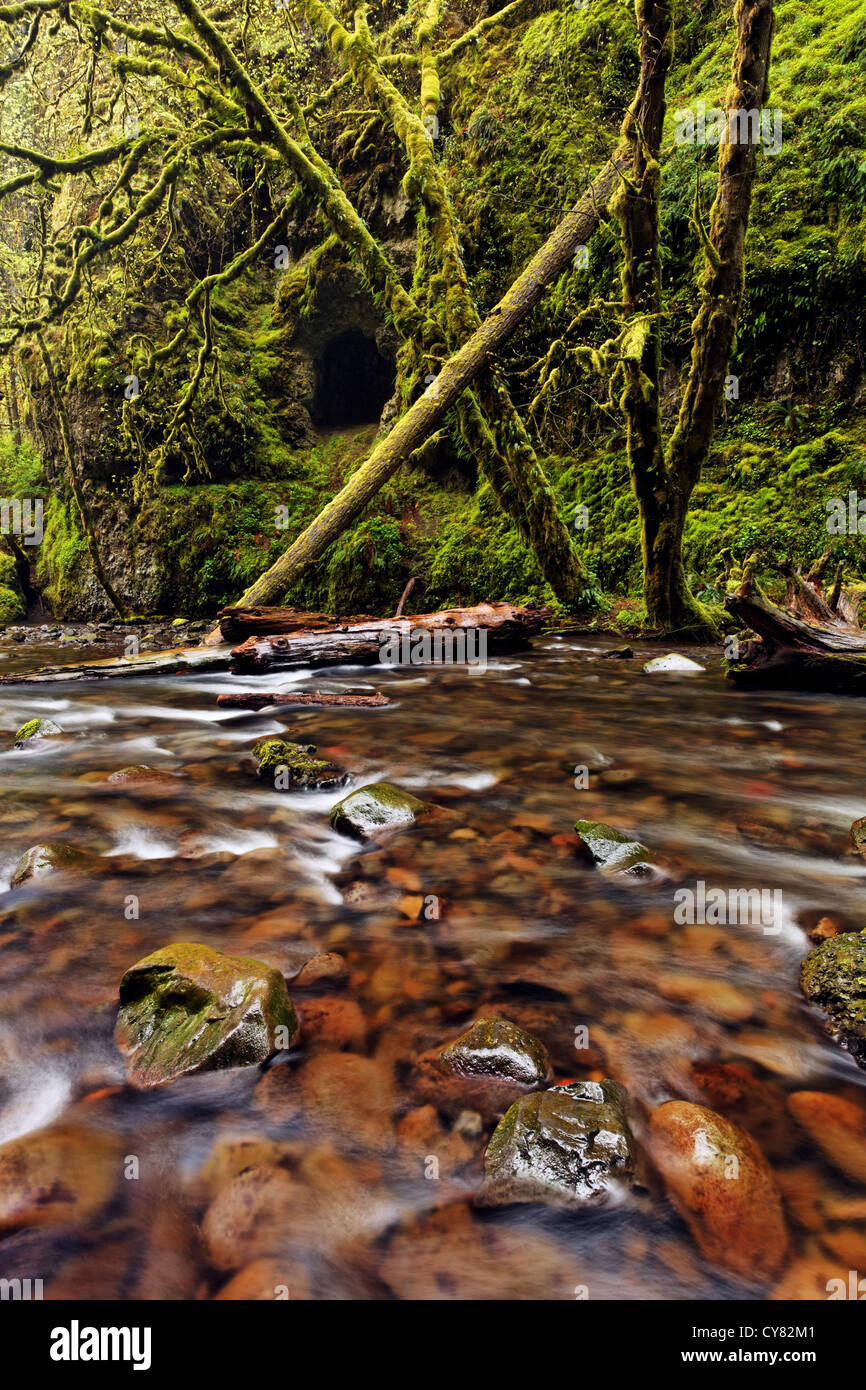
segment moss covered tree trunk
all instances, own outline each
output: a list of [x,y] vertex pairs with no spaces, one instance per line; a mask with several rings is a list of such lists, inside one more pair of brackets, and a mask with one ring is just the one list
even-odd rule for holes
[[632,168],[615,201],[623,248],[624,327],[619,357],[625,384],[620,401],[627,419],[630,470],[640,513],[645,598],[649,624],[665,632],[696,636],[715,632],[714,619],[689,591],[683,564],[683,539],[690,498],[710,449],[716,413],[722,400],[743,292],[746,233],[750,214],[758,145],[749,138],[751,122],[731,122],[731,112],[758,110],[765,101],[774,18],[772,0],[736,0],[737,36],[726,103],[729,119],[720,144],[718,188],[708,233],[702,227],[699,199],[695,203],[695,224],[704,246],[705,262],[698,313],[693,324],[694,345],[678,423],[666,448],[663,437],[659,387],[661,369],[660,324],[662,305],[659,247],[660,154],[665,111],[665,84],[672,53],[672,25],[669,0],[637,0],[641,56],[640,93],[623,127],[632,152]]

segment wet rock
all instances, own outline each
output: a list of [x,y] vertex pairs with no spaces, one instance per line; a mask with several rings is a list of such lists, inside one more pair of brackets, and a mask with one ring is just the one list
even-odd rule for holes
[[26,1135],[0,1146],[0,1232],[20,1227],[33,1228],[49,1227],[87,1228],[114,1194],[121,1177],[121,1151],[119,1141],[99,1131],[67,1126]]
[[47,843],[33,846],[20,857],[12,874],[11,885],[14,888],[30,880],[56,872],[85,868],[92,863],[92,856],[86,852],[65,843]]
[[866,859],[866,817],[862,817],[854,822],[851,827],[849,842],[852,852]]
[[643,670],[648,673],[689,672],[699,672],[705,669],[698,663],[691,659],[675,653],[671,653],[664,656],[654,658],[644,664]]
[[808,999],[826,1013],[830,1032],[848,1049],[860,1066],[866,1067],[866,935],[862,932],[847,932],[838,934],[812,950],[802,962],[800,977],[801,988]]
[[841,1096],[817,1091],[797,1091],[788,1097],[788,1108],[797,1122],[834,1167],[854,1181],[866,1184],[866,1110]]
[[133,786],[148,796],[158,797],[174,794],[183,784],[179,777],[165,770],[141,764],[127,766],[111,774],[107,779],[107,783],[113,787]]
[[134,1085],[143,1089],[198,1071],[252,1065],[263,1062],[276,1050],[291,1046],[298,1033],[297,1019],[281,973],[247,957],[228,956],[203,945],[181,943],[166,947],[136,963],[121,979],[116,1041],[127,1060],[127,1078]]
[[375,839],[408,828],[416,823],[427,809],[427,805],[399,787],[386,782],[370,784],[352,792],[333,807],[330,814],[330,823],[337,832],[362,840]]
[[304,745],[273,738],[258,740],[252,750],[258,762],[258,778],[272,782],[277,790],[320,789],[335,787],[345,782],[347,774],[331,762],[315,758],[316,745],[308,744]]
[[55,723],[49,719],[43,719],[35,718],[25,723],[15,734],[14,747],[18,749],[34,745],[45,739],[62,734],[62,729]]
[[480,1221],[465,1203],[458,1203],[411,1220],[392,1235],[381,1269],[382,1279],[398,1297],[409,1300],[464,1301],[574,1299],[575,1285],[582,1280],[581,1266],[575,1264],[574,1254],[552,1239],[523,1229],[518,1231]]
[[302,1067],[299,1080],[305,1119],[316,1129],[331,1137],[343,1147],[379,1153],[393,1146],[394,1138],[391,1119],[396,1103],[396,1093],[389,1071],[375,1060],[348,1052],[330,1052],[316,1055]]
[[779,1272],[787,1249],[788,1240],[779,1189],[774,1176],[758,1145],[745,1131],[712,1110],[683,1101],[668,1101],[653,1112],[650,1124],[650,1151],[673,1205],[685,1219],[699,1248],[714,1267],[748,1282],[765,1284]]
[[602,1201],[623,1184],[630,1185],[634,1179],[635,1150],[625,1113],[625,1091],[613,1081],[576,1081],[525,1097],[510,1107],[493,1134],[485,1155],[485,1181],[475,1201],[482,1206],[496,1206],[518,1202],[542,1202],[553,1206],[581,1207]]
[[439,1052],[439,1062],[444,1071],[459,1077],[482,1077],[514,1084],[524,1089],[532,1089],[545,1085],[552,1077],[550,1059],[544,1046],[528,1033],[507,1020],[500,1018],[483,1018],[477,1020],[467,1031]]
[[650,851],[643,845],[628,835],[602,822],[579,819],[574,826],[575,831],[594,862],[604,875],[628,882],[643,883],[654,883],[663,881],[666,876],[659,868],[650,862]]
[[328,997],[324,998],[305,999],[301,1006],[301,1018],[305,1045],[312,1048],[329,1048],[359,1051],[364,1048],[367,1036],[367,1025],[365,1017],[356,1000]]
[[735,1064],[701,1060],[692,1063],[689,1074],[694,1100],[720,1113],[750,1133],[765,1154],[772,1158],[788,1156],[794,1147],[794,1128],[785,1106],[784,1092],[777,1086],[756,1077],[745,1067]]
[[297,1208],[297,1184],[288,1172],[275,1166],[257,1165],[248,1168],[226,1185],[207,1209],[201,1226],[202,1242],[208,1262],[216,1269],[225,1270],[237,1269],[269,1255],[279,1255],[286,1245],[293,1211]]
[[690,1006],[713,1017],[729,1022],[744,1022],[751,1018],[755,1010],[755,1002],[746,994],[724,979],[665,972],[657,976],[656,986],[660,994],[669,1001]]
[[634,651],[628,645],[608,649],[601,654],[604,659],[634,659]]
[[293,983],[295,988],[306,988],[321,985],[334,985],[344,982],[348,975],[348,966],[343,956],[334,951],[313,956],[304,964]]

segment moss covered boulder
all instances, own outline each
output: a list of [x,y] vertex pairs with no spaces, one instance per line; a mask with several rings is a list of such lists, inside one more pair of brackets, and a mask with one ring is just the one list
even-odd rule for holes
[[33,846],[20,857],[15,867],[11,880],[11,887],[16,887],[30,880],[60,871],[85,869],[92,861],[92,856],[85,851],[64,843],[48,843]]
[[333,807],[330,814],[331,825],[338,832],[361,840],[374,839],[411,827],[428,811],[427,805],[399,787],[386,782],[369,785],[352,792]]
[[346,779],[346,773],[331,762],[315,758],[316,745],[309,744],[305,745],[273,738],[264,738],[253,746],[253,754],[257,761],[259,778],[272,782],[277,790],[310,789],[324,789],[341,785]]
[[663,871],[651,862],[650,851],[632,837],[602,822],[586,820],[575,821],[574,829],[592,861],[604,875],[629,882],[650,883],[663,881],[666,877]]
[[62,728],[49,719],[41,719],[35,718],[22,725],[15,734],[14,747],[20,749],[37,744],[43,740],[62,734]]
[[866,932],[843,932],[822,943],[809,953],[802,963],[800,977],[801,988],[808,999],[827,1014],[829,1030],[851,1053],[860,1066],[866,1068]]
[[514,1103],[499,1122],[485,1153],[485,1180],[475,1202],[481,1206],[498,1206],[514,1203],[537,1202],[560,1207],[582,1207],[602,1203],[623,1186],[630,1186],[634,1180],[635,1150],[625,1111],[626,1093],[616,1082],[579,1081],[536,1092]]
[[182,943],[168,946],[139,961],[124,974],[120,986],[120,1003],[115,1038],[126,1059],[128,1080],[138,1088],[151,1087],[193,1072],[260,1064],[276,1051],[290,1047],[298,1035],[298,1022],[281,973],[253,959],[226,955],[205,945]]

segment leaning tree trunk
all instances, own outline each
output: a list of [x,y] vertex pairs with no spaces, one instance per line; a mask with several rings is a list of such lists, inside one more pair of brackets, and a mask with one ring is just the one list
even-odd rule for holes
[[[545,289],[563,272],[579,246],[589,239],[629,156],[625,147],[621,146],[574,208],[567,214],[498,304],[458,352],[449,359],[435,380],[394,426],[336,496],[266,572],[242,595],[238,606],[266,605],[282,599],[310,565],[314,564],[363,511],[375,494],[431,435],[450,408],[540,300]],[[220,641],[219,628],[205,639],[208,645]]]

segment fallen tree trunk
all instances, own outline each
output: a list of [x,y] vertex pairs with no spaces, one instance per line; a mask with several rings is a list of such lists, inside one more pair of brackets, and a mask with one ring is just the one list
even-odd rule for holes
[[354,615],[350,618],[339,618],[329,614],[311,613],[289,608],[259,606],[245,607],[239,605],[224,608],[218,613],[220,631],[224,640],[236,643],[252,635],[272,635],[300,631],[337,629],[347,622],[376,622],[375,618],[364,615]]
[[217,699],[217,706],[257,711],[270,706],[314,706],[383,707],[391,703],[388,697],[378,692],[372,695],[330,694],[295,692],[241,692],[220,695]]
[[152,676],[226,670],[229,664],[228,652],[218,652],[199,646],[187,648],[181,648],[135,657],[107,658],[88,663],[51,666],[41,668],[34,672],[0,676],[0,685],[5,686],[119,678],[143,678]]
[[[361,465],[309,526],[243,595],[239,606],[261,605],[283,597],[300,577],[360,515],[371,499],[436,429],[447,412],[540,300],[544,291],[570,263],[577,247],[588,241],[613,190],[631,160],[628,145],[621,145],[573,209],[565,216],[500,301],[462,347],[444,365],[441,372],[373,450],[366,462]],[[218,628],[204,640],[209,646],[222,639]]]
[[866,633],[852,618],[857,608],[857,595],[845,594],[837,580],[830,604],[819,590],[817,574],[813,582],[786,566],[781,569],[787,580],[787,609],[774,604],[755,582],[756,557],[752,555],[746,564],[740,590],[725,597],[725,609],[758,635],[744,644],[740,660],[730,665],[727,674],[737,685],[846,693],[866,693]]
[[232,670],[236,672],[257,672],[276,666],[288,667],[311,666],[316,668],[347,663],[372,664],[379,661],[389,634],[410,637],[418,632],[442,635],[473,631],[483,632],[489,648],[499,653],[526,648],[530,638],[541,629],[546,615],[544,610],[515,607],[509,604],[497,603],[401,618],[362,621],[328,629],[294,633],[289,637],[282,634],[253,635],[232,651]]

